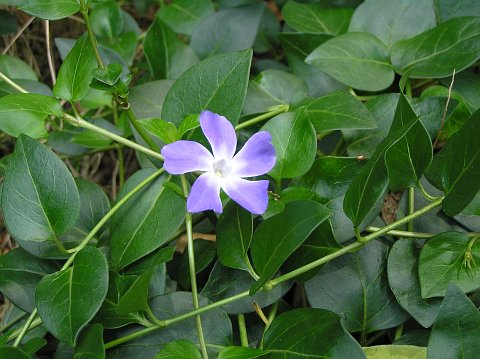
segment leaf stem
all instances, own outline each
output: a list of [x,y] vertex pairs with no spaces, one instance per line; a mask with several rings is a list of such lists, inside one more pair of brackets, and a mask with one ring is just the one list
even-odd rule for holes
[[22,93],[28,93],[30,92],[26,90],[22,87],[13,81],[8,77],[0,71],[0,78],[13,88]]
[[424,197],[426,199],[431,202],[437,200],[442,197],[436,197],[431,195],[427,193],[422,184],[419,180],[417,183],[417,185],[421,193]]
[[277,115],[288,111],[290,106],[286,105],[278,105],[280,106],[275,106],[269,111],[237,125],[235,128],[237,131],[253,125],[255,124],[271,118]]
[[[392,230],[388,232],[385,234],[397,237],[410,238],[427,239],[432,237],[436,235],[437,234],[431,233],[426,233],[407,231],[396,230]],[[369,233],[375,232],[381,229],[380,227],[371,226],[367,226],[365,230],[367,232],[371,232]]]
[[23,313],[12,320],[7,324],[4,326],[0,328],[0,333],[5,333],[12,327],[17,323],[27,317],[27,313]]
[[[190,212],[186,211],[186,217],[185,221],[186,223],[187,241],[188,259],[191,285],[193,305],[195,310],[199,310],[199,305],[197,285],[196,279],[195,260],[194,254],[193,231],[192,216]],[[202,323],[200,314],[195,316],[196,321],[197,331],[203,358],[208,359],[208,355],[205,342],[203,331]],[[181,179],[183,190],[185,197],[188,197],[188,188],[186,179],[184,174],[183,176],[182,174]]]
[[151,149],[157,152],[160,152],[160,148],[158,146],[152,139],[150,136],[138,121],[130,107],[126,111],[127,117],[132,125],[145,142],[150,148]]
[[17,347],[21,342],[27,332],[32,324],[32,323],[36,318],[37,313],[37,309],[35,308],[30,315],[26,322],[22,328],[13,345],[15,347]]
[[80,0],[80,11],[85,21],[85,24],[87,31],[92,47],[94,51],[94,54],[98,64],[100,68],[105,68],[105,66],[100,56],[96,39],[92,29],[90,21],[88,12],[89,10],[88,6],[85,4],[85,0]]
[[[408,190],[408,214],[411,215],[415,210],[415,196],[414,187],[409,187]],[[414,223],[413,219],[407,223],[407,229],[409,232],[413,232],[414,230]]]
[[249,344],[247,330],[245,322],[245,318],[243,314],[238,314],[237,318],[238,322],[239,331],[241,346],[244,347],[248,348],[249,346]]

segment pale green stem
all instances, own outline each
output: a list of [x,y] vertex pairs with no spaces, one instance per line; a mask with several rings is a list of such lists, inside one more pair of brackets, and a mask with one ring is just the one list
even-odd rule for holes
[[264,328],[262,335],[261,341],[259,347],[261,349],[263,349],[264,343],[264,338],[267,331],[271,324],[275,318],[277,313],[280,302],[281,301],[277,301],[273,304],[268,317],[267,323]]
[[[425,233],[406,231],[396,230],[392,230],[388,232],[385,234],[397,237],[410,238],[427,239],[432,237],[436,235],[436,234],[429,233]],[[365,230],[367,232],[371,232],[369,233],[375,232],[381,229],[380,227],[371,226],[367,226]]]
[[0,73],[0,78],[13,88],[22,93],[29,93],[29,92],[6,76],[6,75],[1,72]]
[[27,332],[35,319],[37,314],[37,309],[35,308],[30,315],[25,324],[22,328],[20,332],[13,345],[15,347],[17,347],[21,342]]
[[[186,224],[187,240],[187,247],[189,268],[190,280],[191,284],[193,305],[196,311],[199,307],[198,292],[196,278],[195,260],[194,253],[193,232],[192,215],[187,211],[185,220]],[[205,342],[203,331],[202,323],[200,314],[195,316],[196,321],[197,331],[203,358],[208,359],[208,355]],[[183,190],[185,197],[188,197],[188,187],[185,175],[181,175],[181,179]]]
[[152,139],[150,136],[138,121],[135,116],[133,112],[129,107],[126,111],[128,119],[132,125],[145,142],[150,148],[151,149],[157,152],[160,152],[160,148],[158,146]]
[[[408,190],[408,213],[409,215],[415,212],[415,196],[414,187],[409,187]],[[409,232],[413,232],[414,230],[414,221],[412,220],[410,221],[409,221],[407,225],[407,229]]]
[[80,11],[85,21],[85,24],[89,38],[93,48],[95,57],[100,68],[105,68],[105,66],[100,56],[96,39],[92,29],[89,17],[88,10],[89,10],[85,3],[85,0],[80,0]]
[[248,336],[245,322],[245,318],[243,314],[238,314],[237,318],[238,320],[239,333],[240,337],[241,346],[244,347],[248,348],[249,346]]
[[431,195],[427,193],[422,184],[419,180],[417,183],[417,185],[421,193],[424,197],[426,199],[429,201],[433,202],[433,201],[437,200],[442,197],[436,197]]
[[277,115],[288,111],[290,106],[286,105],[279,105],[278,107],[270,111],[239,124],[235,128],[235,130],[239,130],[250,126],[271,118]]

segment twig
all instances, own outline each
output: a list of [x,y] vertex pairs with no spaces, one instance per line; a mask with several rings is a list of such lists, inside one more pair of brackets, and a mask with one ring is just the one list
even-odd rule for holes
[[49,20],[44,20],[45,28],[46,47],[47,53],[47,59],[51,77],[52,83],[52,85],[55,85],[56,81],[55,68],[54,64],[51,50],[50,35],[50,31]]
[[20,29],[14,36],[10,42],[2,52],[3,55],[5,55],[18,38],[19,38],[26,29],[33,21],[36,18],[34,17],[30,17],[24,24]]
[[444,110],[440,127],[438,134],[434,142],[433,147],[434,148],[436,147],[439,137],[442,132],[446,119],[449,104],[451,97],[451,93],[454,82],[455,76],[455,70],[454,68],[452,75],[452,79],[448,90],[448,94],[446,104]]

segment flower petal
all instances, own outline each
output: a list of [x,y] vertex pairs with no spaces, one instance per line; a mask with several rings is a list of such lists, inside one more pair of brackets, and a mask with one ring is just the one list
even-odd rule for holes
[[214,159],[211,153],[203,146],[197,142],[180,140],[164,146],[161,151],[161,153],[165,159],[163,166],[165,170],[171,174],[182,174],[194,171],[212,171],[213,167]]
[[260,214],[264,213],[268,205],[268,189],[269,181],[265,180],[255,181],[250,181],[239,178],[228,178],[223,181],[222,186],[223,189],[228,196],[240,205],[249,211],[255,214]]
[[276,160],[275,150],[271,142],[271,136],[269,132],[261,131],[252,136],[246,143],[242,149],[237,153],[230,163],[231,173],[233,176],[244,177],[249,177],[258,176],[269,172],[274,167]]
[[192,213],[208,210],[213,210],[217,213],[222,213],[222,205],[220,197],[220,182],[217,176],[211,172],[207,172],[198,177],[194,183],[187,199],[187,210]]
[[237,141],[236,134],[233,125],[224,117],[209,111],[203,111],[200,115],[199,119],[202,130],[209,142],[212,148],[213,154],[216,160],[224,159],[229,160],[233,157],[236,149]]

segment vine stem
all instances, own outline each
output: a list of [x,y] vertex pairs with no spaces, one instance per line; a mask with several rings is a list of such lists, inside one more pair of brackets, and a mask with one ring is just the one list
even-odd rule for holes
[[0,78],[13,88],[22,93],[29,93],[28,91],[13,81],[2,72],[0,72]]
[[[148,177],[140,183],[129,192],[113,206],[97,224],[77,247],[66,251],[72,254],[62,267],[60,271],[67,269],[73,262],[76,254],[77,253],[87,246],[90,241],[114,214],[123,205],[134,195],[145,186],[163,173],[165,169],[161,168]],[[16,333],[12,334],[11,339],[16,338],[13,346],[18,346],[29,329],[33,328],[41,324],[41,319],[36,320],[37,312],[36,307],[32,312],[27,321],[18,334]]]
[[247,331],[245,320],[245,318],[243,314],[238,314],[237,318],[238,322],[239,331],[240,337],[241,346],[244,347],[248,348],[249,346],[248,336]]
[[[190,278],[192,293],[192,297],[194,309],[198,311],[199,307],[198,292],[196,279],[195,260],[194,252],[193,233],[192,215],[186,210],[186,216],[185,223],[186,221],[187,242],[188,258]],[[208,359],[208,355],[204,336],[203,331],[202,323],[200,315],[196,315],[195,318],[196,319],[197,333],[199,340],[203,358]],[[188,188],[186,179],[184,174],[183,176],[182,174],[181,179],[183,190],[185,197],[188,197]]]
[[[409,215],[415,212],[415,194],[414,187],[409,187],[408,190],[408,213]],[[409,232],[413,232],[414,230],[414,221],[412,220],[410,221],[409,221],[407,225],[407,229]]]
[[277,115],[288,111],[290,106],[286,105],[278,105],[280,106],[276,106],[269,111],[262,114],[251,119],[241,123],[235,127],[235,130],[239,130],[253,125],[255,124],[271,118]]
[[138,121],[135,116],[131,108],[126,109],[127,117],[132,125],[145,142],[151,149],[157,152],[160,152],[160,149],[157,144],[156,144]]
[[93,48],[95,57],[98,63],[100,68],[105,68],[105,66],[101,58],[99,53],[96,39],[92,29],[88,12],[89,10],[88,6],[85,4],[85,0],[80,0],[80,11],[85,21],[85,24],[89,38]]

